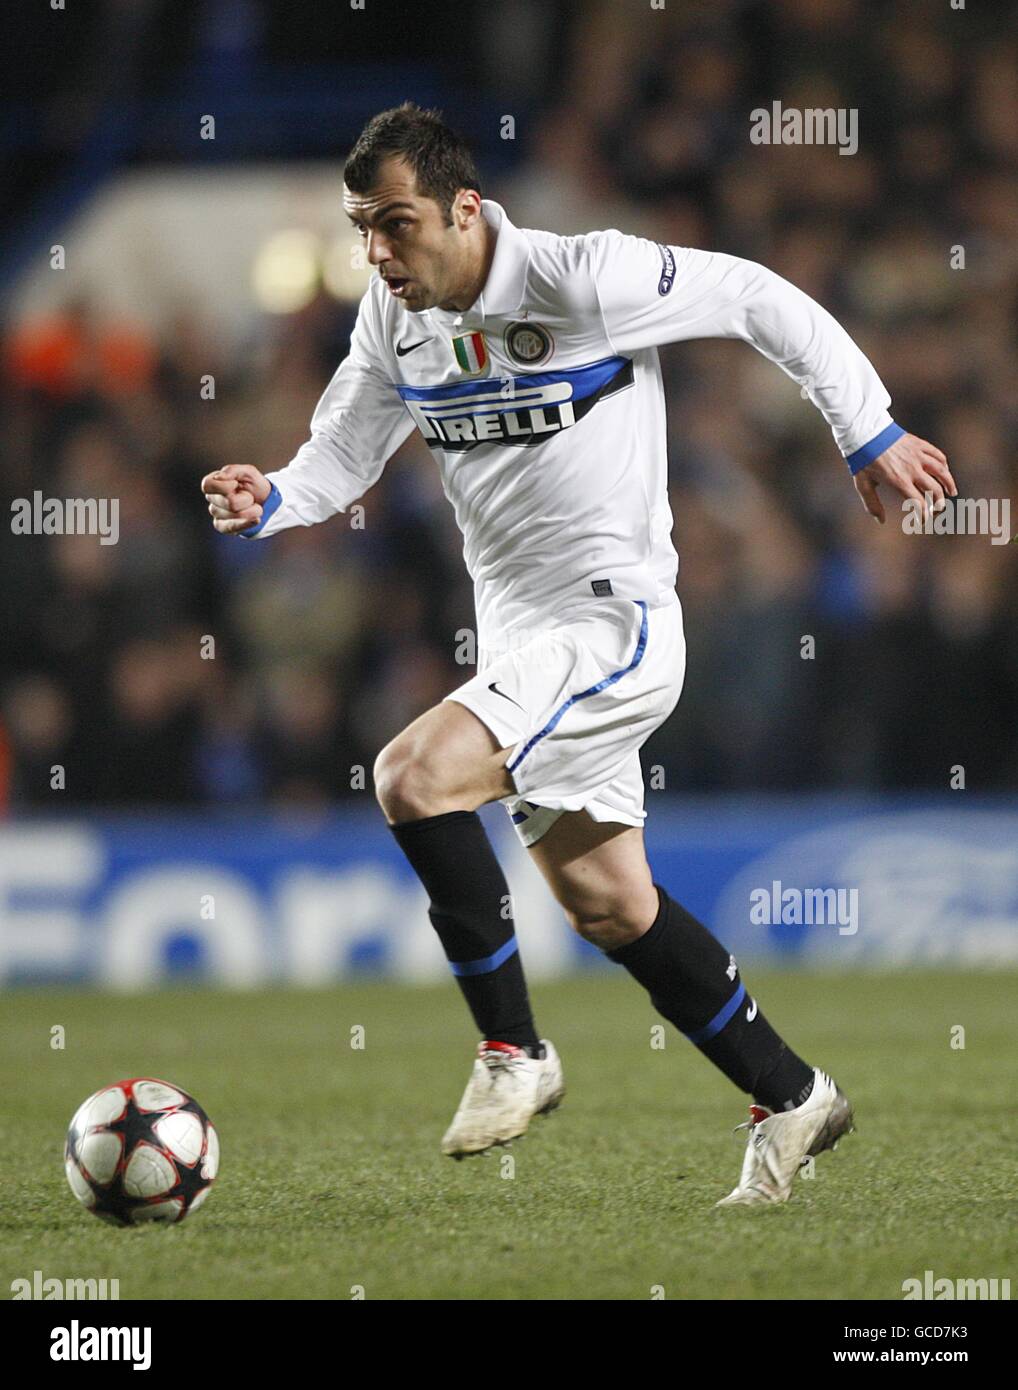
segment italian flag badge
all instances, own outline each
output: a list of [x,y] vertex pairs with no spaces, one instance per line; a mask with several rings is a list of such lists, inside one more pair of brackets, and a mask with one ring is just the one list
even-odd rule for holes
[[483,371],[488,363],[488,355],[483,333],[475,332],[454,337],[452,343],[457,363],[465,374],[477,374]]

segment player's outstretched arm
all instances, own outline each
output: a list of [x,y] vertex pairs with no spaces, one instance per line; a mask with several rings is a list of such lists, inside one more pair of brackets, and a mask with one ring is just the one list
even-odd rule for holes
[[363,298],[351,336],[350,352],[336,370],[312,416],[310,436],[286,466],[265,475],[251,465],[230,465],[206,476],[201,484],[216,529],[224,534],[266,538],[288,527],[321,524],[359,499],[379,478],[388,459],[416,427],[390,377],[378,343],[380,332],[370,287]]
[[209,512],[216,530],[223,534],[237,534],[261,522],[264,504],[271,490],[270,481],[257,469],[248,465],[229,465],[202,478],[201,488],[207,499]]
[[927,491],[942,505],[945,488],[957,495],[944,456],[936,447],[905,432],[888,413],[891,399],[872,364],[845,330],[823,307],[789,282],[760,264],[725,254],[657,244],[613,230],[592,234],[588,241],[597,296],[609,340],[615,351],[623,353],[673,342],[709,337],[742,338],[793,378],[826,419],[868,511],[881,521],[884,515],[876,487],[885,482],[907,498],[918,499]]
[[957,489],[945,455],[934,445],[906,432],[869,464],[855,474],[854,484],[867,512],[882,524],[886,521],[884,507],[878,493],[880,484],[887,484],[904,498],[920,502],[925,509],[927,497],[932,497],[932,509],[939,512],[945,504],[945,496],[957,497]]

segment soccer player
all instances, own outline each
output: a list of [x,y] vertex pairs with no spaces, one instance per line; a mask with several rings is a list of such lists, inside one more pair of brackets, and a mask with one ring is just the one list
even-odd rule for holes
[[852,1128],[852,1109],[833,1079],[790,1049],[746,991],[733,956],[654,879],[643,848],[644,790],[638,749],[676,706],[684,676],[685,650],[667,486],[665,407],[657,346],[695,338],[742,338],[802,384],[827,421],[867,511],[883,523],[879,486],[937,508],[957,492],[943,453],[892,421],[887,392],[867,358],[827,311],[782,278],[751,261],[605,230],[570,237],[517,228],[500,205],[484,198],[470,150],[436,113],[405,103],[370,120],[345,165],[343,203],[377,271],[361,301],[349,351],[316,407],[309,438],[286,468],[266,476],[242,463],[210,474],[201,483],[218,532],[260,538],[326,520],[361,498],[415,427],[432,449],[463,536],[465,561],[474,583],[478,630],[477,673],[385,746],[374,767],[375,792],[393,834],[430,896],[429,914],[482,1038],[469,1083],[441,1147],[456,1158],[509,1142],[560,1101],[564,1088],[560,1057],[534,1024],[503,875],[476,809],[501,800],[573,928],[644,986],[654,1006],[752,1100],[742,1176],[721,1205],[782,1203],[801,1164]]

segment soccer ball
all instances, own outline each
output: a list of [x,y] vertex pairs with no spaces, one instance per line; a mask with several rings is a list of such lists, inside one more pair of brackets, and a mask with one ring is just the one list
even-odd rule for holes
[[143,1077],[118,1082],[93,1094],[79,1107],[70,1124],[65,1149],[65,1173],[74,1196],[92,1213],[110,1223],[124,1226],[143,1221],[179,1222],[205,1202],[219,1166],[219,1142],[217,1132],[198,1103],[182,1090],[161,1080]]

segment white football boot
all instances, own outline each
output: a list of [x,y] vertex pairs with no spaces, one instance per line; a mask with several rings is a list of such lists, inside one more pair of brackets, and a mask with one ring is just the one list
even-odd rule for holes
[[550,1112],[558,1106],[565,1092],[561,1062],[554,1046],[548,1040],[540,1040],[545,1054],[541,1059],[531,1058],[523,1048],[498,1041],[482,1041],[462,1100],[442,1143],[442,1152],[458,1159],[470,1154],[482,1153],[496,1145],[506,1144],[526,1133],[532,1116]]
[[788,1199],[795,1174],[808,1158],[837,1145],[840,1138],[853,1130],[853,1112],[848,1100],[829,1076],[815,1067],[813,1087],[806,1101],[793,1110],[773,1113],[765,1107],[750,1105],[751,1120],[736,1128],[749,1128],[748,1140],[739,1183],[728,1196],[715,1204],[719,1207],[738,1205],[765,1205],[781,1203]]

